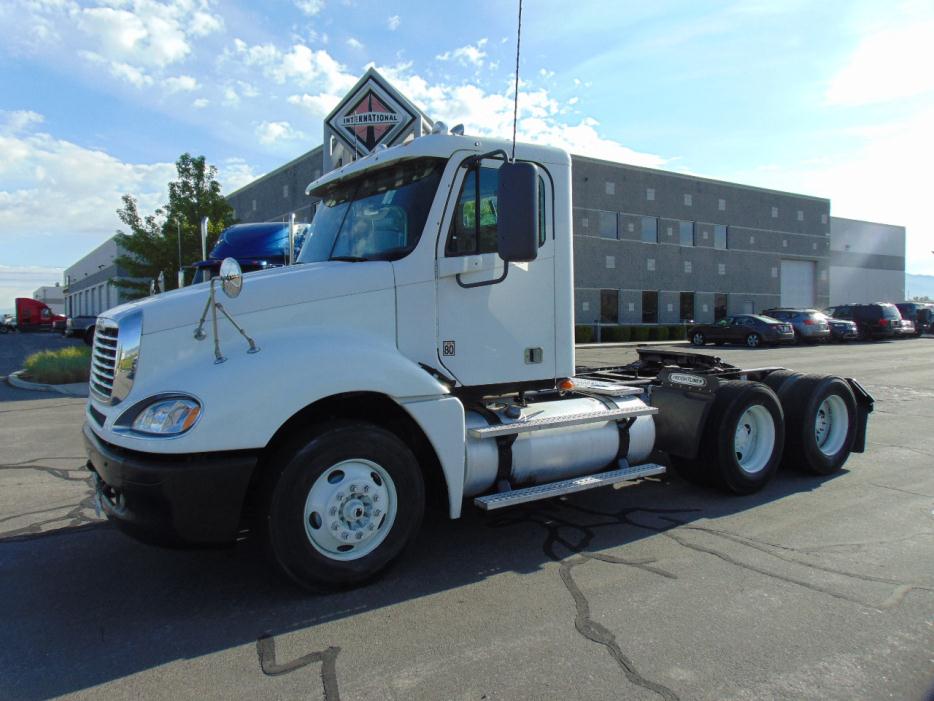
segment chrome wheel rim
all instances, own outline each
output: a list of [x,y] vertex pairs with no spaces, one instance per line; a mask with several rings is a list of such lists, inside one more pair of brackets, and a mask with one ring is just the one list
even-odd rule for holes
[[353,459],[340,462],[327,469],[316,479],[307,496],[304,509],[304,524],[306,535],[316,550],[331,559],[345,561],[358,559],[372,552],[385,540],[396,518],[398,502],[395,486],[385,469],[369,460]]
[[750,334],[747,338],[747,346],[752,347],[757,347],[759,344],[759,337],[754,334]]
[[823,400],[819,406],[816,414],[814,428],[817,447],[825,456],[835,456],[841,449],[845,441],[848,427],[849,412],[843,399],[837,395],[830,395]]
[[761,405],[753,405],[746,409],[737,423],[734,435],[734,454],[741,470],[748,475],[755,475],[765,469],[773,453],[775,444],[775,426],[773,418],[767,409]]
[[702,334],[698,333],[694,335],[692,340],[695,345],[704,345],[704,337]]

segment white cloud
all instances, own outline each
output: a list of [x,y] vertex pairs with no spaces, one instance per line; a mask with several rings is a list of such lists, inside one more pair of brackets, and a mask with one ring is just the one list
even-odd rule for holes
[[130,193],[137,197],[142,210],[151,211],[165,201],[167,183],[176,176],[173,163],[134,164],[124,162],[100,150],[90,149],[37,130],[38,119],[34,116],[24,118],[21,113],[0,113],[0,151],[5,155],[0,161],[0,250],[15,250],[26,242],[47,236],[54,240],[76,235],[94,235],[103,240],[121,226],[115,212],[121,205],[121,195]]
[[363,43],[354,37],[350,37],[346,40],[346,44],[350,47],[358,50],[364,47]]
[[306,93],[301,95],[293,95],[288,97],[287,101],[291,104],[302,107],[315,117],[322,119],[328,115],[340,101],[343,96],[336,94],[325,94],[311,95]]
[[864,38],[859,44],[844,67],[831,79],[825,95],[826,104],[852,106],[887,102],[931,92],[934,88],[934,72],[922,67],[934,65],[934,42],[930,41],[934,33],[934,20],[880,29]]
[[193,101],[192,106],[196,109],[203,109],[207,107],[210,103],[209,99],[203,98],[198,98]]
[[201,87],[196,79],[187,75],[180,75],[167,78],[163,81],[163,85],[166,91],[170,93],[181,92],[191,92]]
[[315,85],[325,92],[345,92],[356,82],[357,77],[349,72],[325,50],[314,50],[303,44],[294,44],[289,51],[283,52],[272,44],[256,45],[251,46],[237,38],[234,43],[236,52],[247,65],[260,68],[264,74],[280,85],[290,81],[300,85]]
[[487,43],[487,38],[482,38],[474,45],[468,45],[444,52],[436,56],[436,59],[443,61],[453,60],[463,65],[472,65],[478,68],[482,67],[485,59],[487,55],[483,48]]
[[276,122],[262,121],[256,128],[255,133],[260,142],[264,144],[272,144],[281,141],[289,141],[308,138],[302,132],[293,128],[289,122],[285,121],[274,121]]
[[223,187],[223,193],[228,194],[248,184],[261,177],[262,173],[255,171],[243,158],[229,158],[222,163],[218,168],[218,179]]
[[387,20],[387,28],[391,31],[395,31],[401,24],[401,19],[399,15],[392,15]]
[[315,16],[321,12],[325,5],[325,0],[295,0],[294,4],[301,12],[308,16]]
[[123,80],[139,88],[153,84],[153,78],[143,70],[127,63],[119,62],[112,62],[110,65],[110,71],[113,76]]

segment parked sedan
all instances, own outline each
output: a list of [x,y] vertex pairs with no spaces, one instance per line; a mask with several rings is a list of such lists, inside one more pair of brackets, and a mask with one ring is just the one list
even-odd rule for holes
[[701,324],[689,328],[688,337],[695,346],[702,346],[710,342],[720,345],[724,343],[742,343],[751,348],[755,348],[764,344],[785,343],[795,343],[795,335],[792,325],[763,315],[739,315],[722,319],[712,324]]
[[797,340],[808,342],[818,342],[830,340],[831,334],[830,327],[824,315],[815,309],[789,308],[774,308],[763,311],[763,315],[787,322],[792,325]]
[[847,320],[834,318],[821,313],[821,314],[828,323],[831,335],[831,341],[840,342],[851,340],[856,340],[858,337],[858,330],[855,322]]

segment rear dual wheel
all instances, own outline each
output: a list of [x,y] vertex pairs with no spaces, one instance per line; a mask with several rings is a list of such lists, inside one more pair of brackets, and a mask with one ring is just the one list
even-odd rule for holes
[[723,382],[718,391],[702,437],[697,459],[689,459],[671,456],[672,466],[689,481],[718,487],[737,494],[748,494],[760,490],[774,475],[782,456],[784,429],[784,418],[778,399],[773,391],[761,383],[741,381]]
[[839,377],[797,373],[781,369],[770,374],[764,381],[776,391],[785,413],[786,429],[784,465],[822,475],[827,475],[840,470],[849,457],[856,436],[857,410],[855,397],[848,383]]

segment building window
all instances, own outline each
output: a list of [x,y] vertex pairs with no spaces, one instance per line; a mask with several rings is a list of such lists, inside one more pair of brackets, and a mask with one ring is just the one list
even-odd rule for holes
[[797,213],[797,220],[800,221],[804,221],[804,213],[802,210],[798,210]]
[[601,315],[600,319],[602,323],[618,323],[618,307],[619,291],[612,289],[603,289],[601,292]]
[[726,268],[725,263],[719,263],[718,266],[718,274],[721,275],[725,275],[726,273]]
[[724,225],[714,225],[714,249],[726,250],[728,246],[727,237],[727,227]]
[[787,239],[783,239],[782,242],[782,246],[783,248],[787,248],[788,247],[788,243]]
[[255,212],[257,208],[257,203],[255,199],[253,199],[252,202],[252,211]]
[[616,212],[601,211],[599,214],[599,236],[603,238],[612,239],[618,239],[618,218]]
[[719,321],[727,316],[727,295],[723,293],[716,293],[714,297],[714,313],[715,321]]
[[692,273],[692,261],[684,261],[684,272],[687,273]]
[[684,194],[684,205],[687,206],[692,206],[693,202],[692,195],[690,194]]
[[721,211],[725,211],[726,209],[726,200],[722,198],[718,199],[718,210]]
[[589,302],[585,301],[583,302],[582,303],[582,311],[586,312],[590,310],[590,306]]
[[778,267],[773,266],[771,269],[771,277],[774,278],[778,278],[778,274],[779,272]]
[[634,312],[635,310],[635,305],[633,302],[629,302],[628,304],[627,302],[627,308],[629,312]]
[[658,219],[655,217],[642,217],[641,222],[641,239],[643,242],[656,243],[658,242]]
[[827,214],[822,214],[821,217],[821,223],[823,224],[827,224],[828,222],[828,218]]
[[287,199],[289,196],[289,188],[288,184],[284,184],[283,187],[283,198]]
[[627,231],[631,233],[634,232],[634,225],[632,222],[628,222],[630,223],[627,223]]
[[754,236],[750,236],[749,239],[749,244],[751,245],[755,244],[755,238]]
[[680,292],[680,321],[694,321],[695,293],[691,292]]
[[589,228],[589,218],[585,217],[581,219],[581,224],[582,228]]
[[650,271],[655,271],[656,269],[656,262],[654,258],[647,258],[646,261],[647,270]]
[[607,181],[605,184],[605,191],[607,195],[615,195],[615,183],[611,181]]
[[687,221],[679,221],[679,234],[680,238],[679,242],[681,246],[693,247],[695,244],[694,238],[695,228],[695,223]]
[[605,264],[607,269],[615,269],[615,256],[606,256]]
[[654,201],[655,199],[655,189],[653,188],[647,188],[646,191],[646,200],[649,201]]
[[773,206],[772,208],[771,206],[771,214],[772,218],[778,218],[778,207]]
[[658,319],[658,291],[642,291],[642,323],[657,323]]

